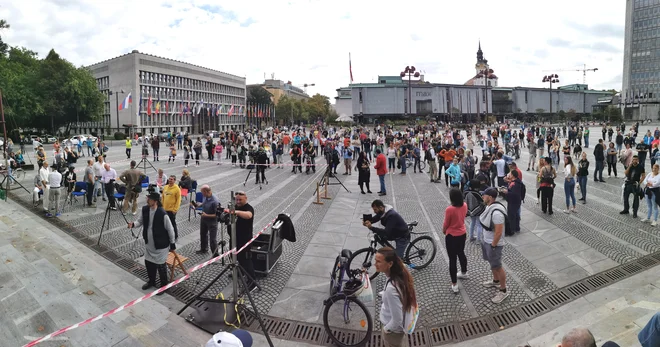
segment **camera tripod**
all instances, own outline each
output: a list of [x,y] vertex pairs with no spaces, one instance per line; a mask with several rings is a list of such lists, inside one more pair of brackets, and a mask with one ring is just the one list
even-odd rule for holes
[[[265,179],[265,173],[264,172],[262,178],[264,179],[260,181],[259,177],[260,169],[257,167],[260,165],[267,165],[265,164],[251,164],[254,166],[250,168],[245,180],[243,184],[245,186],[253,170],[256,169],[256,176],[259,186],[260,191],[262,188],[262,181],[266,181],[265,182],[267,185],[269,180]],[[265,167],[262,169],[265,170]]]
[[148,150],[146,153],[143,148],[142,159],[136,164],[136,168],[139,168],[141,164],[143,165],[143,169],[145,174],[146,174],[147,168],[147,164],[157,172],[159,172],[148,158]]
[[[340,185],[347,191],[345,192],[351,193],[351,191],[347,189],[347,188],[341,181],[337,176],[337,175],[332,172],[332,164],[329,164],[327,167],[325,172],[318,183],[319,187],[324,187],[327,181],[328,186],[329,185]],[[330,178],[334,178],[337,182],[330,182]],[[313,197],[316,193],[316,189],[313,194]]]
[[[110,202],[109,200],[106,208],[104,217],[101,228],[99,237],[96,245],[100,245],[100,241],[101,241],[104,228],[107,230],[111,229],[110,228],[110,215],[112,210],[111,207],[111,201]],[[119,200],[115,198],[115,211],[120,214],[127,224],[129,223],[126,217],[117,207],[119,203]],[[135,234],[134,235],[132,229],[131,231],[133,237],[137,239],[138,238]]]

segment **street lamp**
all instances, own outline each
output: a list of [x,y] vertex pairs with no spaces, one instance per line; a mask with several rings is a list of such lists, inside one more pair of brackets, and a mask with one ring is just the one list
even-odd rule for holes
[[549,83],[550,92],[549,103],[549,112],[551,118],[552,116],[552,84],[555,83],[559,83],[559,76],[556,74],[551,74],[549,75],[543,76],[542,82],[545,83]]
[[410,115],[412,114],[411,107],[411,77],[415,76],[414,77],[418,78],[421,74],[415,70],[417,69],[413,66],[406,66],[404,70],[400,73],[400,77],[404,78],[407,74],[408,76],[408,95],[409,93],[408,102],[408,114]]
[[119,113],[119,105],[118,100],[119,94],[123,94],[125,93],[123,89],[120,89],[120,91],[110,91],[107,93],[111,96],[114,94],[116,97],[116,109],[117,115],[116,113],[117,123],[117,132],[120,132]]
[[486,119],[488,116],[488,88],[489,84],[488,82],[489,80],[493,80],[497,78],[494,74],[494,70],[492,69],[484,69],[480,71],[479,72],[476,77],[479,78],[484,78],[485,92],[485,109],[486,107],[485,113]]

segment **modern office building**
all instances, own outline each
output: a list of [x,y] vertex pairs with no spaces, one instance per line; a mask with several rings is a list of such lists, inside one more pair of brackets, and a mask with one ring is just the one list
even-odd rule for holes
[[[293,98],[299,100],[309,99],[310,97],[305,91],[305,90],[299,87],[293,85],[291,81],[285,82],[281,80],[271,79],[267,79],[261,84],[254,84],[248,85],[248,88],[259,87],[266,89],[267,91],[271,93],[273,102],[276,106],[281,97],[285,95],[288,97]],[[306,87],[308,85],[303,85]]]
[[[470,85],[437,84],[427,82],[410,84],[410,89],[407,81],[397,76],[379,76],[378,83],[358,83],[338,89],[335,106],[338,111],[348,102],[348,92],[350,88],[350,101],[352,113],[356,120],[363,122],[370,122],[376,120],[410,118],[423,118],[427,116],[442,120],[455,122],[459,121],[468,122],[485,120],[485,114],[493,116],[500,121],[511,118],[531,120],[535,117],[549,117],[561,111],[565,113],[573,112],[579,115],[590,115],[599,104],[599,98],[612,95],[608,92],[582,89],[573,87],[566,89],[557,89],[518,87],[490,87]],[[408,102],[412,102],[411,115],[408,114]]]
[[[88,67],[97,80],[98,87],[107,98],[103,118],[98,122],[86,122],[74,127],[80,133],[108,133],[117,132],[155,134],[165,132],[177,132],[181,131],[194,134],[245,128],[246,78],[170,59],[144,54],[134,50],[133,52],[92,65]],[[119,106],[130,92],[133,102],[126,108],[119,110]]]
[[660,3],[656,0],[626,0],[626,10],[624,52],[624,60],[621,97],[621,103],[624,119],[637,120],[651,119],[656,120],[660,117]]

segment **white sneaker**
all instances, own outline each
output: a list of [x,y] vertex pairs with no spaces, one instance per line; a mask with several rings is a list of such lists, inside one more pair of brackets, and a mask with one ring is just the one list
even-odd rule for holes
[[467,272],[463,274],[462,272],[458,271],[457,274],[457,278],[462,279],[466,279],[468,278],[468,274]]
[[489,281],[483,282],[482,285],[487,288],[495,287],[499,287],[501,285],[498,283],[496,283],[491,280]]
[[643,219],[641,219],[640,222],[645,223],[650,220],[647,219],[645,218]]
[[568,214],[571,212],[568,210],[563,210],[563,213]]
[[458,293],[459,291],[459,289],[457,285],[452,284],[451,286],[451,290],[455,293]]
[[498,304],[505,300],[509,295],[509,293],[507,292],[498,291],[497,293],[491,300],[493,303]]
[[655,221],[651,222],[651,226],[655,227],[656,225],[657,227],[657,223],[658,222]]

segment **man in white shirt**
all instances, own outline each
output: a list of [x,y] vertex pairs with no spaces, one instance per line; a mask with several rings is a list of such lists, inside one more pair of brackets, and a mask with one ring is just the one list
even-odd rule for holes
[[495,201],[499,192],[496,188],[490,187],[485,190],[482,195],[486,208],[480,216],[480,220],[483,230],[483,241],[481,245],[482,249],[483,259],[489,263],[493,277],[493,279],[481,284],[487,288],[498,288],[499,290],[495,296],[490,300],[497,305],[509,296],[506,285],[506,274],[501,262],[502,253],[505,243],[504,236],[505,228],[506,208],[500,203]]
[[116,210],[116,207],[114,195],[114,183],[117,178],[117,174],[115,170],[107,163],[105,163],[103,173],[102,171],[102,176],[101,180],[105,188],[105,192],[109,201],[110,208],[113,210]]
[[496,166],[497,172],[497,187],[501,187],[505,185],[504,176],[505,178],[506,173],[505,171],[506,163],[501,152],[497,152],[497,159],[492,163]]
[[[50,192],[49,193],[50,197],[54,200],[55,206],[55,216],[58,217],[61,215],[60,210],[60,196],[61,191],[62,175],[56,170],[52,170],[48,177],[49,184],[49,188]],[[54,217],[48,210],[47,217]]]
[[96,199],[99,194],[99,190],[100,190],[103,201],[106,201],[105,190],[105,185],[101,181],[104,169],[104,159],[101,155],[97,157],[97,162],[93,164],[92,168],[93,168],[95,178],[93,196],[93,201],[96,202]]
[[43,208],[46,213],[49,213],[49,173],[48,164],[45,160],[39,170],[39,177],[43,191]]

